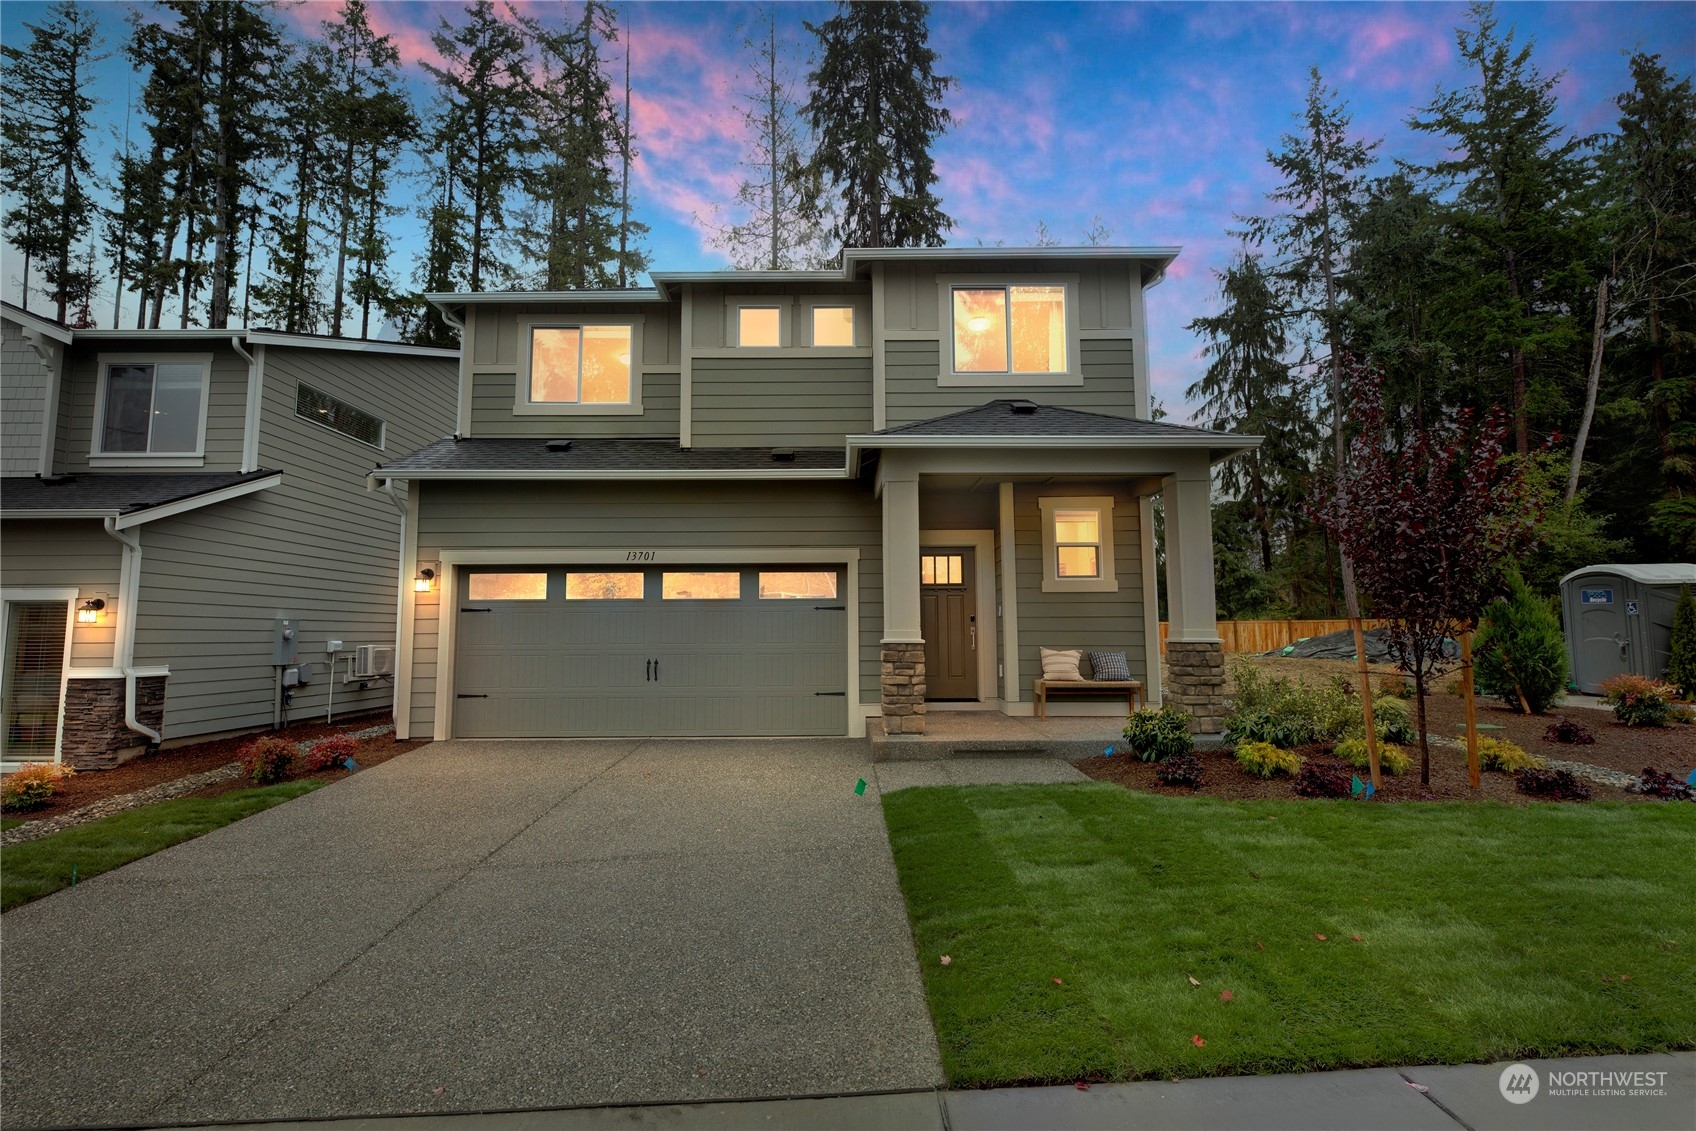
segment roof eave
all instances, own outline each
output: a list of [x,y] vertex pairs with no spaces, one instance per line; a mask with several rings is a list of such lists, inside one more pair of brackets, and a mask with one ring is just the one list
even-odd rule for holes
[[367,481],[372,484],[381,480],[461,480],[484,481],[521,480],[754,480],[843,479],[850,477],[847,468],[760,469],[559,469],[541,468],[519,469],[411,469],[380,467],[368,472]]

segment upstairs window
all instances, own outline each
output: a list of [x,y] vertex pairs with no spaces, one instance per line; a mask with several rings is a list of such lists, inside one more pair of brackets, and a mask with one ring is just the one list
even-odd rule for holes
[[785,344],[783,340],[783,311],[777,306],[742,305],[737,308],[737,344],[742,347],[780,347]]
[[206,411],[211,357],[157,356],[142,358],[100,358],[98,407],[93,454],[145,461],[158,457],[199,458],[203,455]]
[[962,374],[1062,374],[1068,372],[1066,287],[1062,285],[1009,285],[1005,286],[954,286],[952,290],[953,371]]
[[384,434],[384,422],[376,416],[302,383],[297,385],[296,415],[329,428],[357,441],[379,448],[383,448]]
[[855,347],[855,328],[854,307],[850,305],[816,305],[811,308],[812,318],[812,345],[816,347]]
[[532,326],[530,330],[529,404],[539,406],[629,405],[633,403],[632,356],[633,327],[629,324]]

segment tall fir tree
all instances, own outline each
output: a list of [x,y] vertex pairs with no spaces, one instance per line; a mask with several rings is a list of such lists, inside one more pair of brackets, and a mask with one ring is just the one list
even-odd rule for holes
[[954,80],[933,71],[939,55],[928,44],[928,4],[912,0],[840,0],[835,14],[821,25],[805,24],[819,41],[819,65],[809,76],[811,92],[804,110],[818,139],[809,173],[841,195],[841,212],[833,228],[841,246],[880,247],[941,246],[953,222],[941,209],[931,148],[953,120],[942,99]]
[[260,283],[251,289],[251,310],[267,325],[297,333],[319,333],[326,314],[322,275],[329,238],[321,217],[329,198],[337,164],[328,132],[328,102],[331,95],[328,52],[316,44],[300,54],[286,69],[284,112],[278,154],[281,166],[277,186],[267,195],[266,268]]

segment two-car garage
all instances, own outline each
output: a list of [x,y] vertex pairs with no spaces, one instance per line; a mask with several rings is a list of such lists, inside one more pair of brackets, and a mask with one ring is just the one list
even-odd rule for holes
[[847,731],[849,606],[845,570],[839,564],[464,566],[455,584],[453,731],[458,737],[548,737],[840,735]]

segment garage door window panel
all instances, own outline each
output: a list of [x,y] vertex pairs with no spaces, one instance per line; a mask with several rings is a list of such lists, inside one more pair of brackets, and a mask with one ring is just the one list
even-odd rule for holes
[[762,571],[759,575],[759,598],[765,600],[808,599],[835,599],[837,595],[837,574],[833,571]]
[[662,574],[662,600],[739,600],[741,596],[741,574],[737,572],[674,572],[668,571]]
[[548,594],[548,576],[546,572],[505,572],[501,573],[472,573],[468,579],[467,594],[469,599],[475,601],[546,601]]
[[642,600],[645,595],[645,578],[641,572],[567,572],[565,594],[566,601],[591,600]]

